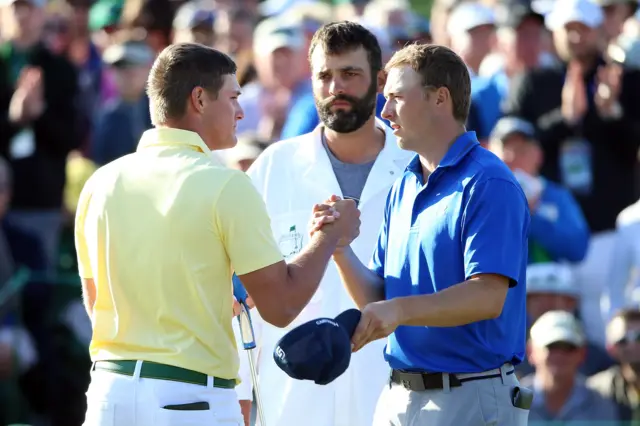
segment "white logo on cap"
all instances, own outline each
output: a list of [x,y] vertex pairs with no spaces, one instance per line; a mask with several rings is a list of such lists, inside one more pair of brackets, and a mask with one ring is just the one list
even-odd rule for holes
[[277,357],[284,361],[286,360],[286,357],[284,352],[281,348],[280,346],[277,346],[275,350],[275,353]]
[[339,325],[335,322],[333,320],[327,319],[318,319],[315,324],[317,325],[321,325],[327,323],[332,325],[335,327],[339,327]]

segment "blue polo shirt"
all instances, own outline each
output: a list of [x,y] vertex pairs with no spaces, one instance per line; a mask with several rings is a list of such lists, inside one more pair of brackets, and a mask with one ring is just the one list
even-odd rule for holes
[[518,364],[524,357],[526,328],[525,296],[526,292],[527,241],[530,219],[528,205],[522,189],[506,165],[492,153],[480,146],[474,132],[467,132],[457,139],[425,184],[418,155],[411,161],[402,177],[393,185],[388,196],[385,217],[370,268],[385,279],[386,299],[434,293],[462,282],[477,274],[497,274],[510,278],[511,284],[502,313],[498,318],[456,327],[429,327],[401,326],[389,337],[385,351],[385,358],[393,369],[456,373],[475,373],[497,368],[507,362]]

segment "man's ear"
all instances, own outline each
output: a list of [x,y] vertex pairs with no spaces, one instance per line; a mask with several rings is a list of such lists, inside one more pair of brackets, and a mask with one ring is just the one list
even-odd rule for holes
[[202,87],[197,86],[192,90],[190,98],[190,102],[193,109],[199,113],[202,113],[204,109],[206,101],[206,93]]
[[383,93],[384,91],[384,87],[386,83],[387,78],[387,74],[386,71],[382,70],[377,73],[377,92],[379,93]]
[[437,100],[439,104],[444,104],[448,101],[451,101],[451,94],[448,88],[444,87],[442,87],[438,89],[438,96]]

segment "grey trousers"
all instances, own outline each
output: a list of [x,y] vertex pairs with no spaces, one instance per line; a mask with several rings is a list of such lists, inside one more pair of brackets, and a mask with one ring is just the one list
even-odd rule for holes
[[[501,377],[468,381],[457,387],[419,392],[407,390],[401,385],[386,386],[379,399],[374,417],[373,426],[527,426],[529,411],[513,407],[511,400],[511,389],[519,384],[515,374],[506,374],[513,366],[505,366],[500,369]],[[445,375],[445,385],[448,385],[448,375]],[[466,375],[458,375],[461,379]]]

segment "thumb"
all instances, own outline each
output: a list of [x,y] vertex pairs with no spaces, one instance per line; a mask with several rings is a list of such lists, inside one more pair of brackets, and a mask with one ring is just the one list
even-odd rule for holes
[[370,332],[369,328],[370,320],[367,316],[362,316],[354,332],[351,340],[352,344],[352,351],[356,351],[360,349],[367,341],[368,336]]

